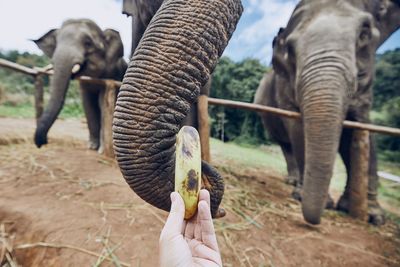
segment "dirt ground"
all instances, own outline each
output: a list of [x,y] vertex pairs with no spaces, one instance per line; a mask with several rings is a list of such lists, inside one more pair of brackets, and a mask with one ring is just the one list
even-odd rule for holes
[[[17,262],[24,266],[157,266],[159,234],[167,214],[148,205],[134,194],[124,181],[115,162],[85,148],[87,133],[85,124],[78,120],[58,120],[50,134],[49,145],[37,150],[31,141],[34,127],[34,120],[0,118],[0,240],[7,241]],[[291,188],[283,182],[282,176],[272,171],[251,168],[216,157],[220,154],[212,150],[214,162],[226,179],[226,191],[222,205],[227,211],[227,217],[215,221],[219,244],[225,266],[400,266],[400,231],[394,223],[388,222],[385,226],[378,228],[351,219],[345,215],[333,211],[325,212],[322,224],[316,227],[306,224],[302,218],[299,204],[290,198]],[[3,252],[0,241],[0,259]]]

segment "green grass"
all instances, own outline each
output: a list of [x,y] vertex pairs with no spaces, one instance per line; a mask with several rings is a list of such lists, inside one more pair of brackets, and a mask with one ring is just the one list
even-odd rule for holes
[[[264,147],[256,147],[242,146],[235,143],[224,143],[219,140],[211,139],[211,146],[215,152],[217,157],[229,161],[237,167],[249,168],[270,169],[274,170],[285,175],[287,174],[284,158],[279,147],[275,145]],[[380,185],[378,190],[379,194],[379,199],[394,207],[400,207],[400,185],[390,181],[380,179]],[[333,177],[331,181],[331,188],[339,192],[343,192],[345,185],[347,176],[345,168],[340,157],[338,156],[335,164]],[[379,161],[379,169],[396,175],[400,174],[400,163],[391,163]],[[395,214],[388,214],[389,217],[394,218],[394,221],[400,220]]]
[[244,147],[235,143],[223,143],[222,141],[215,139],[211,139],[210,142],[211,147],[217,152],[217,156],[227,160],[235,162],[235,164],[243,165],[243,167],[264,168],[268,168],[282,173],[286,173],[286,164],[278,146],[270,146],[263,148]]
[[35,116],[35,112],[34,107],[30,104],[26,103],[28,104],[17,105],[19,106],[4,105],[0,105],[0,117],[22,118],[34,118]]
[[[26,104],[21,104],[17,106],[7,105],[0,105],[0,117],[21,118],[35,118],[35,110],[32,104],[28,103],[24,103]],[[62,118],[79,118],[84,116],[83,110],[80,104],[71,103],[64,106],[59,117]]]

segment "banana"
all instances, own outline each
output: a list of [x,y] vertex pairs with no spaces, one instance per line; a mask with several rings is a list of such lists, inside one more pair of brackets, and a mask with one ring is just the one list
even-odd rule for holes
[[188,126],[182,127],[177,136],[176,147],[175,177],[175,191],[181,195],[185,204],[185,220],[190,219],[196,213],[200,189],[201,187],[201,150],[199,134],[195,128]]

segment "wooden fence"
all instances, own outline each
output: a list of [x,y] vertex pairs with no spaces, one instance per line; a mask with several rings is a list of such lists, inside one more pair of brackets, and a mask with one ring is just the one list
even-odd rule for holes
[[[400,129],[356,122],[352,121],[344,121],[343,127],[355,129],[351,150],[351,159],[352,163],[350,192],[350,214],[365,221],[367,217],[368,164],[369,158],[369,132],[400,136]],[[208,105],[218,105],[230,108],[237,108],[262,113],[269,113],[293,119],[301,119],[301,113],[270,107],[261,105],[221,99],[209,98],[202,96],[199,99],[198,109],[199,131],[202,144],[202,158],[208,161],[211,161],[209,146],[209,134]],[[112,119],[115,105],[116,93],[121,85],[120,81],[97,79],[83,76],[78,78],[81,81],[104,84],[105,88],[105,95],[104,100],[101,106],[103,115],[102,122],[102,141],[104,145],[104,155],[114,157],[112,142]],[[29,68],[0,58],[0,67],[4,67],[35,77],[35,102],[36,118],[40,117],[43,111],[43,75],[52,75],[52,72],[42,68]]]
[[[112,138],[112,122],[117,92],[122,83],[118,81],[102,79],[98,79],[85,76],[82,76],[77,79],[83,82],[96,83],[104,86],[104,97],[102,103],[100,103],[102,116],[101,117],[101,136],[102,152],[105,156],[114,157],[114,154]],[[52,71],[45,68],[39,68],[37,67],[31,68],[2,59],[0,59],[0,67],[7,68],[31,76],[35,79],[35,95],[34,93],[36,120],[43,114],[44,105],[43,75],[53,75]]]

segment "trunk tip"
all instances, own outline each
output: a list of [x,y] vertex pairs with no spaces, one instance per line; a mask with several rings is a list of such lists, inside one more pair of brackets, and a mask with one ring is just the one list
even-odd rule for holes
[[41,148],[41,146],[45,145],[49,142],[47,140],[47,136],[46,134],[42,134],[40,131],[36,131],[35,134],[34,139],[35,145],[39,148]]
[[215,215],[214,216],[215,219],[221,218],[226,216],[226,213],[225,209],[221,208],[218,208],[218,209]]
[[317,225],[321,223],[321,219],[322,211],[314,209],[307,208],[303,203],[302,208],[302,210],[303,216],[306,222],[311,224],[313,225]]

